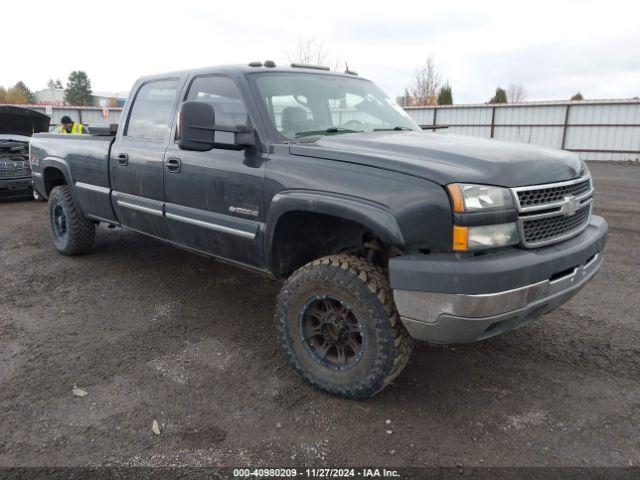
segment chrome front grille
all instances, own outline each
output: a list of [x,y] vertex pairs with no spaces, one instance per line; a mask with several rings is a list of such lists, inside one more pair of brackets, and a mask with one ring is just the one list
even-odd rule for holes
[[579,196],[591,191],[591,180],[588,178],[577,183],[555,186],[549,186],[545,188],[534,188],[521,190],[517,192],[518,200],[520,206],[525,207],[553,204],[561,201],[568,196]]
[[555,216],[530,220],[523,221],[524,242],[528,244],[532,244],[560,237],[574,231],[587,223],[590,215],[590,205],[586,205],[575,212],[575,214],[570,216]]
[[528,248],[539,247],[567,239],[581,232],[589,224],[593,189],[590,176],[584,176],[570,181],[544,185],[521,187],[512,189],[519,213],[518,225],[522,244]]

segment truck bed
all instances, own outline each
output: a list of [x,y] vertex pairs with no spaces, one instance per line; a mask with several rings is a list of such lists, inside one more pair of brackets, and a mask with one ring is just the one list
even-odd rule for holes
[[32,162],[33,180],[42,195],[48,196],[51,187],[43,184],[42,175],[47,166],[57,166],[65,172],[68,184],[73,185],[74,196],[85,215],[98,219],[107,220],[116,220],[110,201],[109,159],[114,136],[66,135],[46,133],[39,133],[32,136],[30,144]]

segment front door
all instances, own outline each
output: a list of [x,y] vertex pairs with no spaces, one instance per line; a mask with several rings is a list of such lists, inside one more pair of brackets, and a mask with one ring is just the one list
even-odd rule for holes
[[[261,249],[263,225],[263,182],[265,157],[254,148],[240,151],[218,149],[202,152],[180,150],[175,141],[170,143],[165,155],[164,187],[166,220],[170,240],[224,258],[260,268],[262,261]],[[186,99],[210,102],[214,105],[217,125],[233,125],[244,124],[248,121],[245,107],[233,80],[225,76],[210,75],[194,77],[189,87]]]
[[164,198],[163,186],[164,160],[171,128],[171,124],[177,101],[179,83],[179,79],[161,79],[144,83],[138,89],[131,108],[128,121],[122,135],[117,138],[112,147],[110,164],[111,180],[113,192],[112,203],[117,216],[122,225],[160,238],[167,238],[168,234],[163,212]]

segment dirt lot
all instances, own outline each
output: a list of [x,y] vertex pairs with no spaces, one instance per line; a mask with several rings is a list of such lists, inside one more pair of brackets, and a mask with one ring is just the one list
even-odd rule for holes
[[[276,344],[272,316],[279,282],[201,258],[129,232],[99,228],[95,253],[70,259],[54,252],[45,218],[45,204],[30,202],[0,203],[0,465],[178,465],[275,466],[313,464],[320,466],[353,465],[421,466],[426,465],[578,465],[640,465],[640,167],[636,165],[591,164],[597,185],[596,210],[611,223],[603,269],[585,290],[564,307],[518,331],[479,344],[449,347],[418,345],[406,372],[389,388],[372,400],[356,402],[331,397],[303,383],[284,361]],[[83,399],[71,394],[74,384],[89,392]],[[152,420],[159,421],[161,435],[152,434]]]

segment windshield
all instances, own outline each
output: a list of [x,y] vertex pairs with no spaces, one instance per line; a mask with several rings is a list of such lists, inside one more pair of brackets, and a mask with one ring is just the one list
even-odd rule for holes
[[322,74],[298,73],[272,73],[257,75],[255,81],[258,93],[275,128],[286,137],[303,141],[313,141],[323,136],[359,132],[370,132],[378,130],[420,130],[420,128],[403,110],[372,82],[362,79]]

